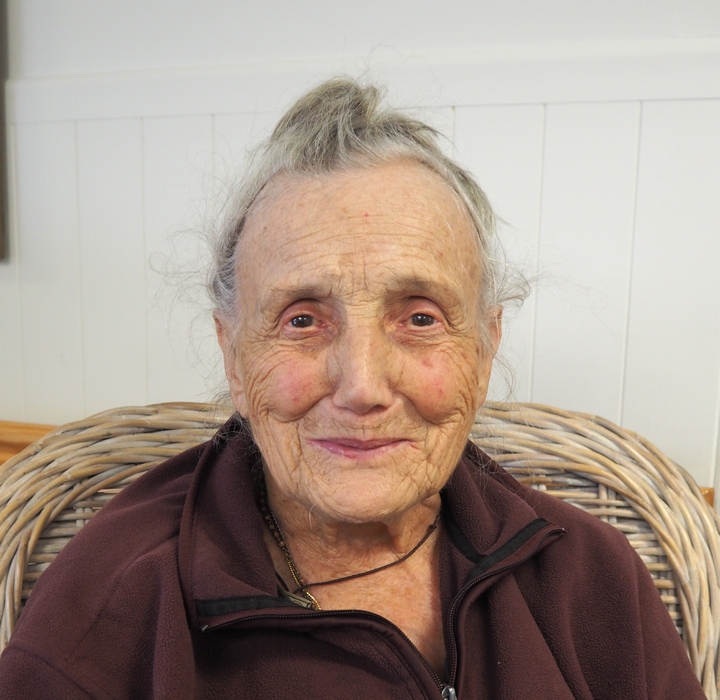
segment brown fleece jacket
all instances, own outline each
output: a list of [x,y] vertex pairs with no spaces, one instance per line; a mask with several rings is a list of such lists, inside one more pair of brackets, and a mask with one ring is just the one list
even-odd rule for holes
[[705,697],[692,672],[683,645],[642,563],[620,532],[564,502],[523,487],[470,443],[443,494],[443,527],[441,533],[441,601],[448,654],[446,671],[440,679],[400,630],[380,616],[361,611],[311,611],[292,605],[278,595],[274,569],[263,539],[263,523],[254,498],[259,455],[232,419],[212,441],[182,454],[157,467],[122,492],[74,538],[40,580],[0,661],[0,697],[6,700],[60,699],[64,700],[246,698],[295,699],[430,698],[452,697],[451,686],[459,699],[526,700],[693,700]]

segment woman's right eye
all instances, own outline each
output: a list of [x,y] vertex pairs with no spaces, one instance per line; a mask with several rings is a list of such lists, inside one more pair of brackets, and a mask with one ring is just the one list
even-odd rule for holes
[[436,323],[436,319],[432,316],[428,314],[420,313],[414,313],[410,319],[411,325],[421,327],[425,327],[434,325]]
[[290,325],[295,328],[308,328],[314,325],[315,318],[308,314],[303,314],[294,317],[290,319]]

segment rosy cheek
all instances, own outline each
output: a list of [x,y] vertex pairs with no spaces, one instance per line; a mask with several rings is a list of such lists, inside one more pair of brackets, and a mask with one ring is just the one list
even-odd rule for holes
[[442,381],[437,380],[433,382],[433,386],[434,392],[436,396],[439,401],[443,401],[446,395],[446,389]]
[[421,414],[428,418],[439,420],[457,410],[460,405],[464,403],[463,398],[467,393],[467,376],[459,371],[457,363],[448,360],[447,356],[436,356],[430,357],[426,356],[419,361],[419,370],[415,375],[414,385],[411,390],[414,398],[414,404]]
[[432,420],[441,420],[459,412],[473,410],[471,394],[467,389],[477,383],[476,373],[473,369],[473,363],[461,353],[451,353],[444,352],[429,354],[418,361],[415,384],[413,391],[415,405],[424,416]]
[[272,396],[268,396],[271,411],[284,418],[290,419],[301,415],[311,408],[321,396],[322,388],[322,382],[317,372],[310,364],[299,361],[290,361],[282,363],[274,369],[271,383],[272,387]]
[[453,391],[447,379],[440,376],[434,376],[431,374],[426,376],[426,380],[420,395],[421,397],[419,403],[423,406],[425,415],[431,415],[442,416],[447,410],[453,402],[451,398]]

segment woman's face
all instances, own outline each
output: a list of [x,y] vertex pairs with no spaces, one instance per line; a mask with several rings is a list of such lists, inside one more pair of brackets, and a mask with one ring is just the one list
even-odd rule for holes
[[[234,353],[223,320],[218,323],[234,405],[250,424],[265,461],[273,491],[300,504],[328,521],[357,523],[391,520],[438,493],[450,476],[460,456],[476,412],[485,397],[492,359],[481,342],[479,308],[480,270],[471,219],[455,195],[435,174],[419,164],[400,161],[375,167],[314,178],[278,176],[253,207],[239,246],[237,274],[239,328]],[[495,345],[499,335],[499,321],[489,324]]]

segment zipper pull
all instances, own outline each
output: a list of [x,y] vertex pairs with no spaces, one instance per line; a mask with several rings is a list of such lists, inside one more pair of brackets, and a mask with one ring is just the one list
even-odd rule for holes
[[457,695],[455,689],[451,686],[445,685],[442,689],[442,696],[443,700],[457,700]]

